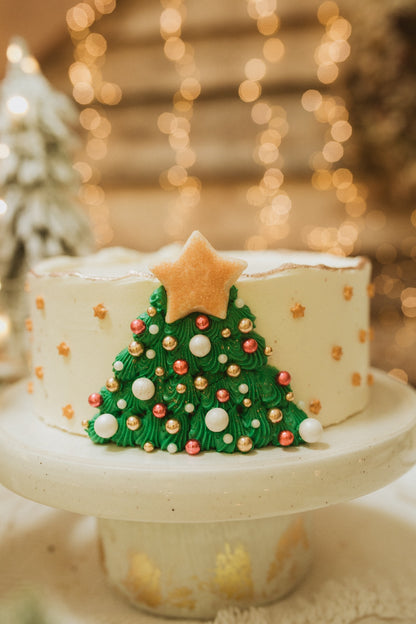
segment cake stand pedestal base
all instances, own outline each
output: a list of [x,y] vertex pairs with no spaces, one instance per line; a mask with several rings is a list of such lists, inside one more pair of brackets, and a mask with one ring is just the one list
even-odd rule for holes
[[104,564],[111,583],[140,608],[157,615],[197,619],[214,617],[219,609],[229,606],[247,607],[271,602],[288,593],[305,575],[311,562],[310,515],[304,512],[359,497],[390,483],[403,474],[416,462],[416,391],[375,370],[370,406],[339,425],[325,429],[322,443],[292,448],[266,448],[246,454],[202,453],[195,457],[158,451],[149,454],[133,448],[121,449],[112,445],[94,445],[86,438],[49,427],[33,416],[30,398],[23,382],[11,387],[0,396],[0,481],[8,488],[25,497],[50,506],[97,517]]
[[290,592],[304,577],[312,561],[309,513],[286,516],[214,523],[147,523],[99,519],[98,524],[105,569],[112,584],[136,606],[153,614],[172,617],[213,618],[219,609],[237,605],[241,607],[258,606],[273,602]]

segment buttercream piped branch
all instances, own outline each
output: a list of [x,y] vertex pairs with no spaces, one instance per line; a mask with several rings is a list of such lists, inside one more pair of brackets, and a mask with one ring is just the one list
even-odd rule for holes
[[252,449],[267,446],[287,446],[318,440],[322,429],[318,421],[310,418],[295,404],[289,372],[279,370],[267,363],[272,350],[255,330],[255,317],[238,293],[235,282],[247,265],[243,260],[221,257],[199,232],[193,232],[176,261],[158,263],[152,270],[163,284],[152,293],[148,310],[131,321],[132,339],[129,345],[118,354],[113,364],[113,374],[101,390],[90,395],[89,404],[100,411],[84,425],[94,443],[112,442],[120,446],[139,446],[149,453],[157,447],[172,453],[184,450],[191,455],[210,450],[229,453],[236,451],[247,453]]

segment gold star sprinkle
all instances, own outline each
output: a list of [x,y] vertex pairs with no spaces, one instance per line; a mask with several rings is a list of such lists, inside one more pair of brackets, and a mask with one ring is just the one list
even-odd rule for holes
[[351,380],[352,385],[357,387],[361,385],[361,377],[360,373],[356,372],[355,371],[352,375]]
[[57,346],[58,354],[63,356],[66,357],[69,355],[70,351],[70,349],[67,343],[66,342],[62,342]]
[[27,386],[27,390],[28,394],[32,394],[34,390],[34,387],[33,382],[28,382]]
[[104,319],[105,318],[108,311],[104,304],[102,303],[101,303],[93,307],[94,315],[94,317],[96,317],[100,319]]
[[366,342],[367,334],[366,330],[362,329],[360,329],[358,335],[359,341],[360,343],[364,343]]
[[309,408],[310,412],[316,415],[321,411],[322,407],[320,400],[316,399],[312,399],[309,404]]
[[297,301],[290,309],[293,318],[295,319],[304,317],[305,306],[303,306],[298,302]]
[[41,296],[37,296],[35,302],[36,308],[40,310],[43,310],[45,307],[45,302],[43,297]]
[[369,298],[373,298],[375,295],[375,284],[373,283],[369,283],[367,287],[367,294]]
[[41,366],[36,366],[34,370],[35,374],[38,379],[43,379],[44,375],[43,367]]
[[28,317],[25,321],[25,326],[27,331],[31,332],[33,329],[33,323],[31,319],[29,318]]
[[201,233],[195,231],[187,241],[179,258],[174,262],[162,262],[151,269],[154,274],[161,282],[167,291],[167,305],[166,322],[171,323],[196,311],[215,316],[222,319],[226,318],[230,288],[234,283],[247,265],[244,261],[232,258],[227,259],[219,255]]
[[71,405],[69,404],[68,404],[62,408],[62,412],[63,416],[69,420],[73,418],[74,414],[74,411]]
[[344,299],[348,301],[351,300],[351,299],[353,295],[353,287],[348,285],[344,287],[343,292]]
[[343,350],[341,346],[337,345],[334,345],[332,348],[331,355],[334,360],[339,361],[341,358],[343,354]]

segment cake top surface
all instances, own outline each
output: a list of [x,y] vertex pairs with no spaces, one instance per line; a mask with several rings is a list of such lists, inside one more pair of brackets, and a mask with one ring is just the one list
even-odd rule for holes
[[[170,244],[155,252],[141,252],[131,249],[120,247],[112,247],[103,249],[91,255],[80,257],[61,256],[44,260],[38,263],[31,271],[35,277],[61,277],[66,275],[95,280],[120,279],[133,276],[148,280],[157,281],[149,268],[163,261],[178,257],[183,249],[182,245],[176,244]],[[317,267],[329,270],[344,270],[359,269],[369,261],[363,256],[349,257],[341,257],[318,252],[285,250],[281,249],[256,251],[239,250],[221,251],[222,256],[244,260],[248,265],[238,280],[264,277],[281,271],[294,270],[301,268]]]

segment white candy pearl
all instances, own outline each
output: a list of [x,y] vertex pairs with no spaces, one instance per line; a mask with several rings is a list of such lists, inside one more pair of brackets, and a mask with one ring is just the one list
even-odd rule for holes
[[195,408],[193,404],[191,403],[187,403],[184,408],[187,413],[191,413],[193,412]]
[[232,443],[234,438],[233,438],[232,434],[228,433],[223,435],[223,440],[225,444],[229,444]]
[[169,443],[167,447],[167,451],[172,454],[176,453],[178,450],[178,448],[176,444],[174,443]]
[[135,397],[143,401],[151,399],[155,393],[155,387],[153,383],[150,379],[143,377],[144,378],[139,378],[134,381],[132,385],[132,392]]
[[317,419],[311,418],[307,418],[301,422],[299,428],[299,433],[303,440],[308,443],[312,443],[317,442],[321,439],[323,428],[321,424]]
[[118,421],[113,415],[108,413],[105,413],[98,416],[94,422],[94,429],[96,434],[102,438],[110,438],[117,432],[118,428]]
[[249,389],[247,384],[246,384],[243,383],[238,386],[238,389],[241,394],[245,394],[247,393]]
[[118,371],[119,371],[123,370],[124,366],[123,362],[119,361],[115,361],[114,364],[114,369]]
[[202,334],[195,334],[189,342],[189,348],[192,354],[198,357],[203,357],[207,355],[211,349],[211,343],[210,339],[206,336]]
[[125,409],[127,405],[127,402],[123,399],[119,399],[117,402],[117,407],[120,409]]
[[154,359],[156,355],[156,352],[152,349],[148,349],[146,352],[146,357],[149,359]]
[[237,298],[235,301],[235,306],[238,308],[240,308],[244,307],[245,303],[243,299],[241,298]]
[[260,424],[260,420],[256,419],[253,419],[251,422],[251,426],[254,428],[259,428],[261,423]]
[[159,326],[156,324],[151,324],[149,327],[149,333],[153,335],[157,334],[159,331]]
[[223,364],[227,362],[228,360],[228,356],[225,354],[220,354],[218,357],[218,361]]
[[222,408],[213,408],[208,411],[205,417],[205,423],[208,429],[213,432],[219,432],[225,430],[229,423],[229,416],[226,410]]

